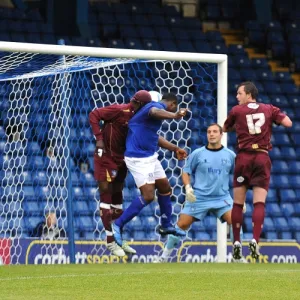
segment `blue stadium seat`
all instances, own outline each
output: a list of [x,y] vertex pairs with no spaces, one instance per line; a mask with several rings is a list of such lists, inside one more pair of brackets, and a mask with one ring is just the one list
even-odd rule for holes
[[283,215],[288,218],[294,215],[295,215],[295,209],[293,203],[281,203],[280,208],[282,212]]
[[277,202],[278,200],[278,198],[277,193],[275,188],[270,188],[267,195],[267,202]]
[[206,232],[195,232],[194,237],[195,240],[198,241],[210,241],[211,239],[210,234]]
[[296,202],[297,200],[296,194],[294,190],[292,189],[280,189],[279,191],[281,202]]
[[48,181],[48,177],[45,171],[40,171],[36,170],[38,171],[34,171],[32,177],[33,182],[35,185],[39,185],[43,186],[47,185]]
[[73,209],[75,214],[80,215],[88,215],[92,213],[92,210],[91,212],[86,201],[73,201]]
[[157,225],[158,225],[158,221],[157,217],[151,216],[147,216],[149,217],[144,217],[142,220],[141,225],[142,223],[142,227],[139,228],[144,228],[146,231],[151,232],[153,231],[154,232]]
[[92,218],[88,216],[77,216],[75,219],[75,226],[81,230],[88,231],[93,231],[95,228],[95,226]]
[[267,231],[266,233],[265,231],[265,236],[267,240],[276,240],[278,239],[278,235],[277,232],[273,231]]
[[160,15],[152,15],[152,14],[148,16],[149,20],[149,24],[153,26],[167,26],[166,20],[165,20],[164,16]]
[[258,80],[262,80],[264,82],[273,81],[274,79],[273,72],[271,70],[265,69],[257,69],[256,72],[256,76]]
[[[294,189],[295,189],[299,188],[300,184],[300,175],[291,175],[290,177],[289,175],[290,186]],[[299,197],[298,198],[299,200]]]
[[288,164],[284,161],[280,160],[276,160],[272,162],[272,171],[275,175],[276,173],[279,174],[284,174],[289,173],[289,169]]
[[[265,232],[271,231],[275,231],[275,226],[273,221],[271,217],[265,217],[263,230],[267,231]],[[248,226],[247,229],[249,232]],[[252,223],[252,218],[251,221]],[[252,227],[252,224],[251,225]]]
[[300,161],[290,161],[289,164],[289,172],[295,174],[300,174]]
[[281,217],[282,215],[282,213],[278,204],[279,203],[267,203],[266,206],[266,211],[269,216],[274,217]]
[[300,230],[300,218],[298,217],[292,217],[288,219],[288,223],[290,227],[290,229],[294,232],[299,232]]
[[44,220],[43,219],[40,215],[40,217],[36,216],[31,216],[29,217],[25,217],[24,220],[25,224],[28,229],[29,230],[30,230],[34,229],[37,225],[39,223]]
[[84,199],[84,193],[82,188],[77,186],[74,186],[73,184],[73,196],[76,200],[80,200]]
[[148,38],[146,39],[142,39],[143,47],[144,49],[149,50],[154,50],[158,51],[160,50],[160,46],[157,41],[158,40],[152,39],[148,39]]
[[130,188],[128,189],[135,188],[136,184],[135,186],[135,182],[134,179],[131,173],[129,171],[128,174],[125,180],[125,187]]
[[45,161],[42,156],[40,156],[36,155],[38,156],[33,156],[29,157],[28,162],[28,168],[31,170],[41,170],[45,169],[46,165],[45,166]]
[[292,82],[293,80],[291,76],[291,73],[289,72],[274,72],[274,76],[276,81],[281,82]]
[[178,51],[178,49],[174,41],[173,40],[169,40],[165,39],[163,40],[160,41],[160,42],[162,49],[160,50],[167,51]]
[[279,147],[273,147],[273,148],[269,153],[271,159],[273,160],[278,159],[278,160],[282,159],[282,157],[281,152]]
[[216,230],[217,223],[216,222],[216,217],[212,216],[209,216],[205,217],[203,222],[206,229],[206,231],[210,232],[214,230]]
[[290,184],[288,176],[282,175],[272,175],[273,182],[275,187],[281,189],[286,189],[290,188]]
[[41,209],[38,202],[36,201],[27,201],[22,204],[25,215],[30,216],[40,216],[42,214],[43,210],[44,209]]
[[300,146],[300,134],[296,133],[293,133],[292,135],[292,139],[293,143],[297,146]]
[[[182,42],[183,41],[177,41],[177,47],[179,51],[186,52],[196,52],[196,51],[193,45],[190,41],[186,41]],[[175,84],[176,86],[176,81]]]
[[[154,207],[150,204],[143,208],[140,214],[140,216],[147,217],[154,216]],[[130,199],[131,202],[134,199]]]
[[272,104],[282,109],[285,108],[289,108],[290,106],[290,104],[286,96],[282,95],[278,95],[279,93],[277,95],[273,95],[271,99],[272,101],[271,105]]
[[[292,172],[293,172],[291,166],[292,161],[294,163],[297,158],[297,156],[294,148],[289,146],[284,146],[282,147],[281,148],[281,155],[282,159],[289,160],[289,171]],[[297,169],[297,164],[296,167],[295,165],[296,169]]]
[[281,239],[287,240],[291,240],[292,238],[292,232],[288,231],[284,232],[282,232],[280,236],[281,236]]
[[274,218],[273,219],[273,220],[276,231],[280,232],[284,232],[289,230],[289,226],[287,222],[286,218],[282,217],[276,217]]
[[97,185],[95,180],[93,174],[89,172],[84,173],[80,172],[79,179],[79,185],[82,185],[90,187],[95,187]]
[[141,218],[138,216],[134,217],[127,225],[130,225],[130,228],[134,231],[140,230],[145,227],[143,226]]
[[265,69],[269,69],[269,67],[268,60],[265,58],[252,58],[251,61],[251,66],[255,69],[261,68]]
[[145,232],[141,230],[137,230],[139,231],[134,231],[133,234],[133,239],[136,241],[141,241],[146,240]]
[[35,200],[36,200],[36,196],[35,191],[36,189],[37,191],[38,187],[28,186],[24,186],[23,188],[24,194],[24,198],[26,201]]
[[195,232],[203,232],[205,231],[205,227],[203,222],[197,221],[193,223],[191,227]]
[[287,95],[293,95],[298,96],[299,92],[299,88],[292,82],[293,83],[289,82],[284,82],[282,83],[281,84],[281,88],[282,92],[286,94]]
[[[255,71],[256,70],[251,68],[247,68],[245,69],[241,69],[240,72],[241,80],[245,80],[244,81],[249,79],[250,77],[253,81],[257,80],[257,75]],[[261,96],[261,94],[258,95]]]

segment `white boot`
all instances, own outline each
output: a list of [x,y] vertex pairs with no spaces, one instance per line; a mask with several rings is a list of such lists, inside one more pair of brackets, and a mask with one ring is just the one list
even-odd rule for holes
[[107,248],[111,253],[113,255],[121,257],[125,256],[125,253],[123,249],[118,245],[117,244],[116,242],[112,242],[107,244]]

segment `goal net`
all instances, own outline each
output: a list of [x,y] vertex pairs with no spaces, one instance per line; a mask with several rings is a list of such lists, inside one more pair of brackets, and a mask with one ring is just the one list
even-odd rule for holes
[[[196,148],[204,145],[206,141],[206,126],[213,122],[223,123],[227,113],[227,59],[225,55],[183,53],[44,45],[9,43],[3,43],[0,47],[0,92],[1,96],[0,109],[0,167],[1,171],[0,208],[0,254],[3,263],[65,263],[70,261],[80,263],[84,261],[74,252],[74,243],[84,244],[86,240],[94,242],[90,244],[91,262],[98,262],[109,256],[105,246],[105,233],[99,214],[99,193],[93,177],[93,156],[95,144],[87,115],[95,108],[117,103],[126,103],[138,89],[155,90],[161,93],[172,92],[179,96],[180,106],[188,107],[191,112],[189,116],[181,121],[165,121],[160,132],[165,138],[190,152]],[[159,210],[156,202],[149,206],[124,229],[124,238],[129,241],[163,241],[155,232],[159,222]],[[173,221],[176,222],[184,201],[184,190],[180,176],[183,163],[176,160],[170,151],[159,149],[159,157],[173,188]],[[201,239],[201,234],[210,239],[217,239],[216,228],[216,219],[193,226],[187,236],[187,240],[194,241]],[[124,203],[122,208],[126,208],[139,191],[135,187],[132,176],[128,174],[123,192]],[[224,261],[226,244],[226,235],[223,227],[219,228],[218,252],[219,261]],[[31,248],[35,246],[39,254],[31,261],[26,253],[29,242]],[[154,250],[157,255],[162,251],[161,243],[157,243]],[[182,258],[188,251],[181,247],[180,251]],[[178,251],[174,256],[178,257]],[[27,244],[22,241],[28,240]]]

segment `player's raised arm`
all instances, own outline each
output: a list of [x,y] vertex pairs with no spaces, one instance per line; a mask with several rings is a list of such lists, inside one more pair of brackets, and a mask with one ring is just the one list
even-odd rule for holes
[[288,116],[287,116],[281,121],[280,125],[284,126],[285,127],[292,127],[292,122]]
[[163,109],[159,109],[155,107],[154,107],[150,109],[149,114],[152,117],[156,119],[162,120],[167,119],[180,119],[187,114],[187,109],[181,109],[177,112],[175,113],[167,111]]

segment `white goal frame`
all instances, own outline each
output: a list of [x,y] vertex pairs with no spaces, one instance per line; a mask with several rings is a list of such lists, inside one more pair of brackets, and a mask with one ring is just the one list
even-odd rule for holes
[[[228,104],[227,91],[227,78],[228,70],[227,55],[223,54],[192,53],[186,52],[153,51],[149,50],[120,49],[114,48],[99,48],[93,47],[71,46],[59,45],[39,44],[27,43],[5,42],[0,41],[0,51],[15,52],[21,52],[42,54],[63,55],[76,55],[109,58],[125,58],[155,60],[183,61],[192,62],[215,63],[218,65],[217,87],[217,122],[222,126],[227,116],[227,108]],[[227,223],[223,224],[217,219],[217,252],[218,262],[226,262],[227,250]],[[224,133],[222,142],[223,146],[227,146],[227,135]]]

